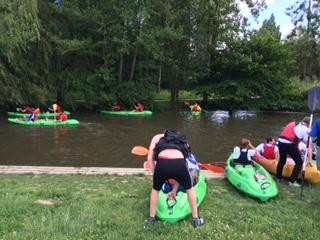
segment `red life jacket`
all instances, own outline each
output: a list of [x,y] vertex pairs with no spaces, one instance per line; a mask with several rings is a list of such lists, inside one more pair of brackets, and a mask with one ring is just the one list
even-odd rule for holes
[[267,159],[275,159],[275,152],[274,154],[275,145],[271,145],[271,146],[266,144],[265,143],[263,147],[264,149],[263,156]]
[[296,128],[296,124],[295,122],[291,122],[287,125],[286,125],[282,132],[281,131],[280,138],[283,138],[292,142],[292,143],[296,143],[298,139],[294,131],[295,126]]

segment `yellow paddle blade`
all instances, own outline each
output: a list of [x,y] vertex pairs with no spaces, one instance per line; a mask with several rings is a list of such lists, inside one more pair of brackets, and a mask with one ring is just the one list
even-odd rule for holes
[[141,156],[145,156],[148,155],[148,151],[149,153],[148,149],[142,146],[136,146],[132,148],[131,153],[135,155]]

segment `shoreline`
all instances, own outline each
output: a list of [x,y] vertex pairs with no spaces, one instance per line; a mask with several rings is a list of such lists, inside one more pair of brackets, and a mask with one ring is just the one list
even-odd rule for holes
[[[76,174],[87,175],[137,175],[141,174],[146,175],[151,175],[151,172],[142,168],[126,168],[104,167],[66,167],[44,166],[18,166],[4,165],[0,165],[0,174],[35,174],[35,175],[39,174],[60,175]],[[225,174],[217,174],[207,170],[200,170],[203,171],[206,179],[210,179],[225,178]]]

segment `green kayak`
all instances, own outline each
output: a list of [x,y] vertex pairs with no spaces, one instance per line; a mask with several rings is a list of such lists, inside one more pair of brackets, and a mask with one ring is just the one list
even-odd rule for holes
[[197,111],[191,111],[191,112],[193,116],[197,116],[201,115],[201,111],[195,112]]
[[233,154],[231,154],[227,161],[227,166],[225,170],[227,178],[232,185],[239,190],[252,197],[257,198],[264,202],[272,198],[276,197],[278,193],[278,189],[276,183],[268,172],[260,165],[254,162],[251,165],[233,164]]
[[[28,118],[30,115],[30,113],[11,112],[7,112],[9,118]],[[54,113],[46,112],[48,113],[42,113],[38,114],[38,118],[42,119],[45,118],[53,118],[58,116],[60,114]],[[70,114],[70,112],[68,111],[64,111],[65,114],[69,116]]]
[[153,112],[152,111],[148,111],[148,110],[140,112],[138,111],[109,111],[103,110],[99,112],[104,115],[117,116],[152,116]]
[[[167,204],[168,192],[167,194],[160,190],[159,199],[158,203],[156,216],[161,220],[172,224],[177,222],[191,215],[191,209],[188,200],[187,194],[183,192],[178,192],[176,198],[176,204],[174,200],[169,200]],[[204,200],[206,193],[207,185],[205,181],[204,175],[200,170],[199,178],[197,183],[194,187],[195,192],[197,201],[198,208]]]
[[47,120],[41,119],[34,122],[30,121],[28,121],[12,118],[8,118],[9,123],[17,124],[27,126],[66,126],[66,125],[70,126],[79,125],[80,123],[78,120],[74,119],[70,119],[66,121]]

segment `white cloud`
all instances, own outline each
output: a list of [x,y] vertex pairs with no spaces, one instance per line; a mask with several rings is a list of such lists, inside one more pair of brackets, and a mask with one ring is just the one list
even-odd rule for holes
[[288,34],[290,34],[293,29],[294,29],[294,25],[291,23],[290,23],[282,27],[281,28],[280,30],[282,34],[281,38],[282,36],[282,39],[286,38]]
[[266,0],[265,2],[268,7],[272,6],[275,2],[275,0]]
[[250,10],[247,5],[246,3],[239,1],[241,0],[236,0],[236,4],[238,5],[240,10],[240,14],[244,16],[244,17],[248,17],[250,14]]

